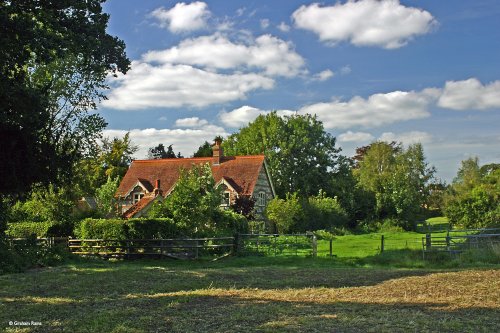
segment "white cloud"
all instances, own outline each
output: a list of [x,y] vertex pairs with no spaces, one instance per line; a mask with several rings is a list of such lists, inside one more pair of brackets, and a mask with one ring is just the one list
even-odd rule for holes
[[174,126],[181,127],[192,127],[190,128],[197,127],[195,128],[204,126],[208,124],[208,121],[204,119],[200,119],[199,117],[192,117],[188,118],[177,119]]
[[300,109],[298,113],[305,113],[316,114],[323,122],[326,128],[346,128],[358,126],[367,128],[385,125],[407,120],[424,118],[429,116],[428,107],[431,102],[437,98],[438,91],[435,89],[427,89],[421,92],[410,92],[396,91],[388,93],[371,95],[367,99],[357,96],[346,102],[338,100],[333,100],[332,102],[318,103],[306,106]]
[[167,9],[161,7],[154,10],[150,15],[158,20],[161,27],[169,29],[173,33],[179,33],[192,31],[201,29],[206,27],[206,19],[210,16],[210,12],[207,8],[207,4],[203,2],[198,1],[188,4],[181,2],[176,4],[173,8]]
[[468,109],[485,110],[495,108],[500,108],[500,81],[496,81],[489,84],[483,85],[477,78],[469,78],[471,79],[460,81],[447,81],[438,102],[438,106],[445,108],[457,110],[464,110]]
[[275,81],[259,74],[247,73],[220,74],[199,69],[186,65],[178,65],[164,64],[156,66],[143,62],[133,61],[130,71],[125,75],[120,75],[117,80],[117,85],[108,96],[108,100],[102,102],[105,107],[123,110],[134,110],[158,107],[180,107],[185,106],[202,107],[246,98],[246,94],[256,89],[272,89]]
[[261,19],[260,21],[260,25],[262,29],[267,29],[269,27],[270,23],[269,19]]
[[315,80],[319,81],[323,81],[327,80],[335,75],[334,72],[328,69],[325,70],[315,74],[313,78]]
[[346,75],[351,73],[351,71],[352,71],[350,66],[348,65],[344,66],[340,69],[340,74],[342,75]]
[[205,36],[184,40],[179,45],[166,50],[156,51],[150,51],[143,55],[143,59],[148,62],[171,63],[179,63],[208,68],[225,69],[248,69],[253,68],[262,69],[266,75],[292,77],[300,74],[304,72],[304,59],[294,51],[293,45],[278,38],[267,34],[254,39],[252,38],[246,41],[234,42],[229,40],[226,36],[219,34],[209,36]]
[[343,4],[339,2],[332,6],[321,6],[317,3],[302,6],[293,13],[292,17],[296,27],[312,31],[318,35],[321,41],[331,44],[335,44],[342,41],[348,41],[357,46],[377,46],[389,49],[399,48],[405,45],[415,36],[428,33],[436,23],[432,15],[425,10],[401,5],[398,0],[362,0],[358,1],[349,1]]
[[401,142],[406,145],[417,143],[429,143],[432,141],[432,137],[429,133],[420,131],[411,131],[409,132],[405,132],[396,134],[392,132],[384,132],[379,138],[380,141],[390,142],[394,141]]
[[365,142],[373,140],[375,138],[370,133],[360,132],[356,132],[348,131],[345,133],[343,133],[338,136],[339,141],[342,142]]
[[230,135],[221,127],[211,125],[207,125],[201,128],[191,129],[157,129],[153,128],[145,129],[133,129],[129,131],[124,130],[108,129],[103,132],[105,137],[122,137],[128,132],[130,132],[130,138],[133,144],[138,146],[139,150],[134,155],[135,158],[144,159],[147,155],[149,148],[156,146],[161,143],[167,146],[172,145],[175,152],[180,152],[183,156],[188,157],[192,155],[204,141],[210,142],[217,135],[225,136]]
[[[229,112],[223,111],[219,114],[219,118],[223,124],[232,128],[239,128],[245,126],[250,122],[254,121],[260,114],[264,115],[270,113],[270,111],[264,110],[259,109],[251,106],[246,105],[239,108],[233,110]],[[294,115],[296,111],[287,110],[276,110],[277,115],[281,117]]]
[[286,22],[281,22],[277,27],[280,31],[285,32],[289,32],[290,30],[290,26],[285,23]]
[[246,125],[252,121],[256,118],[261,114],[265,114],[266,112],[257,108],[245,105],[239,108],[233,110],[229,112],[221,112],[219,115],[220,121],[225,125],[234,128],[238,128]]
[[168,118],[164,116],[162,116],[157,119],[160,121],[166,121]]

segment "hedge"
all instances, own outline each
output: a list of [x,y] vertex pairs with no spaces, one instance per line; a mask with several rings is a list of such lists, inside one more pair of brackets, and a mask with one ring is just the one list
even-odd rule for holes
[[83,239],[148,239],[171,238],[180,236],[184,234],[175,224],[172,219],[166,218],[157,218],[153,219],[143,218],[137,218],[125,220],[119,219],[95,219],[89,218],[80,222],[74,230],[76,237]]
[[20,222],[8,223],[8,227],[6,233],[7,236],[14,238],[25,238],[29,237],[33,234],[36,234],[37,237],[43,237],[52,236],[49,230],[53,229],[58,223],[49,221],[50,222]]

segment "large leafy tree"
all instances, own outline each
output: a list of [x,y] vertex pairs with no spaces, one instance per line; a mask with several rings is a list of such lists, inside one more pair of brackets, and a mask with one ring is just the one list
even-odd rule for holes
[[182,158],[180,152],[176,155],[171,144],[168,147],[166,151],[164,145],[161,143],[157,146],[149,148],[147,158],[150,159],[155,159],[176,158]]
[[212,147],[210,143],[207,141],[205,141],[198,149],[193,155],[193,157],[212,157],[213,153]]
[[47,183],[68,178],[76,161],[90,153],[106,123],[101,117],[90,112],[103,97],[102,91],[106,88],[105,79],[109,73],[126,72],[130,63],[125,54],[125,46],[122,41],[106,33],[106,28],[109,16],[101,11],[104,0],[48,0],[0,1],[0,100],[0,139],[4,143],[0,153],[0,194],[24,193],[36,182]]
[[278,116],[275,111],[266,115],[261,115],[254,121],[236,133],[228,137],[223,143],[226,154],[231,155],[265,154],[268,160],[271,173],[278,196],[284,198],[286,194],[296,192],[303,196],[307,196],[318,193],[320,189],[327,189],[331,176],[337,171],[340,149],[335,147],[335,138],[325,132],[322,122],[312,115],[298,115],[283,117]]
[[425,159],[423,149],[420,144],[411,145],[405,150],[398,144],[382,142],[373,142],[363,154],[363,158],[359,160],[358,165],[354,172],[362,189],[374,195],[376,204],[375,218],[394,218],[399,219],[404,227],[411,228],[428,196],[429,185],[435,172],[434,168],[429,166]]
[[478,158],[470,158],[463,161],[457,175],[445,196],[445,213],[452,224],[468,228],[489,227],[500,226],[500,164],[490,164],[480,167]]

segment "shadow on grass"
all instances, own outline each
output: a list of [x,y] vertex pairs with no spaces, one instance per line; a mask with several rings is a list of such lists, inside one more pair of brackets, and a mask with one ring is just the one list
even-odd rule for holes
[[376,332],[384,331],[397,332],[417,331],[450,332],[497,332],[500,325],[500,310],[496,308],[483,308],[474,306],[458,308],[452,304],[437,302],[418,302],[410,300],[403,302],[378,302],[368,299],[364,301],[339,301],[334,298],[302,301],[286,300],[286,295],[272,294],[252,296],[248,294],[240,295],[235,290],[231,296],[227,290],[226,295],[201,295],[196,293],[183,295],[152,295],[134,298],[119,296],[101,299],[91,299],[49,304],[21,301],[10,301],[6,311],[0,317],[6,320],[37,320],[42,322],[44,326],[40,328],[32,327],[27,332],[57,332],[61,331],[82,332],[258,332]]

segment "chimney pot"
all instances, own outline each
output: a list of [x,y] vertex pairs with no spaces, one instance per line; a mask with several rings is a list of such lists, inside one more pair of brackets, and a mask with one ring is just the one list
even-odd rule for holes
[[213,156],[213,165],[220,165],[222,157],[223,157],[223,149],[221,146],[222,141],[220,139],[216,139],[213,145],[212,144]]

